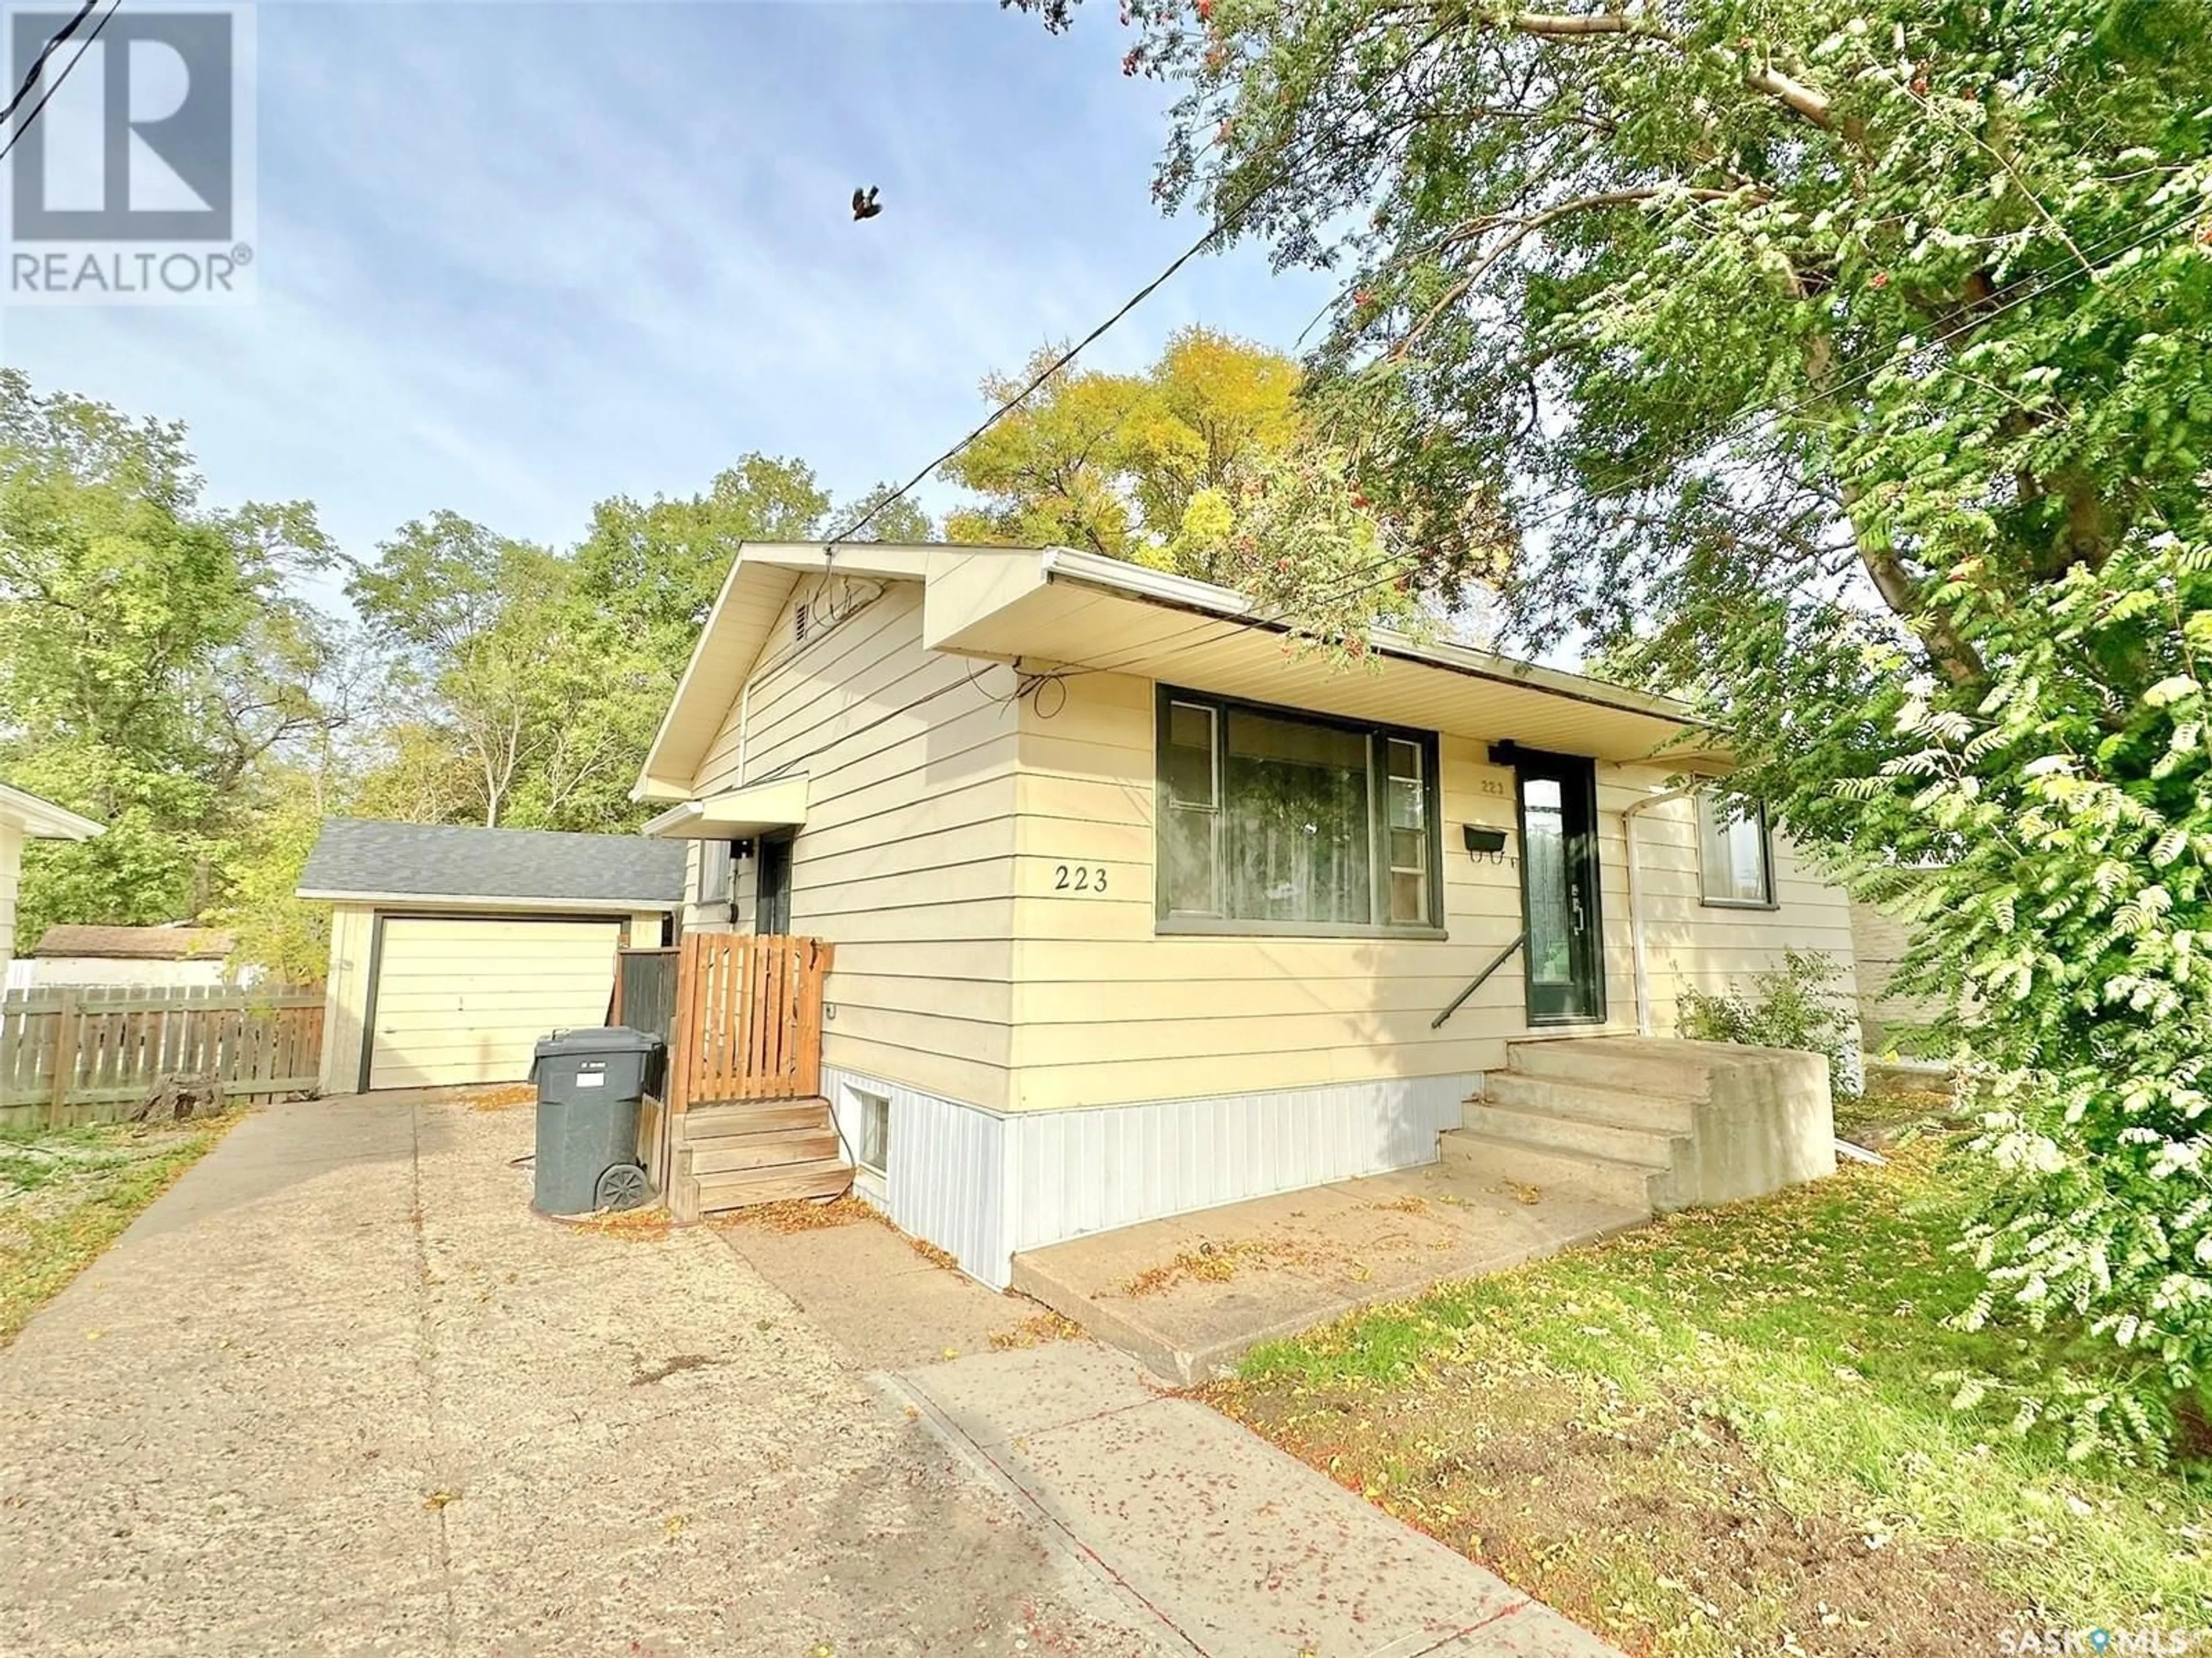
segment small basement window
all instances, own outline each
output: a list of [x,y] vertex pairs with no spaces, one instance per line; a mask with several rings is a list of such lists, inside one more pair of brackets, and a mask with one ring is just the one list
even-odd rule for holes
[[879,1176],[887,1176],[888,1156],[890,1134],[890,1106],[888,1097],[855,1089],[850,1091],[859,1108],[859,1134],[855,1154],[860,1167]]
[[1776,908],[1770,834],[1763,807],[1738,807],[1709,793],[1697,796],[1699,837],[1701,898],[1709,906],[1768,908]]

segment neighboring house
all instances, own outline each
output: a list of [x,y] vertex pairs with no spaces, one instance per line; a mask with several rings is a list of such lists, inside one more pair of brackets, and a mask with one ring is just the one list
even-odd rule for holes
[[[87,840],[105,833],[102,825],[8,784],[0,781],[0,970],[8,969],[11,961],[22,853],[28,839]],[[4,981],[12,987],[16,975],[8,971]]]
[[1875,1057],[1887,1052],[1893,1035],[1902,1029],[1926,1024],[1936,1017],[1942,1007],[1938,1000],[1893,994],[1889,986],[1906,951],[1910,936],[1904,923],[1871,906],[1853,899],[1849,909],[1857,977],[1857,1003],[1863,1050]]
[[337,819],[325,821],[301,876],[297,896],[334,904],[322,1067],[325,1092],[526,1079],[537,1040],[555,1029],[605,1023],[619,945],[657,946],[666,941],[681,890],[684,853],[673,846],[620,836]]
[[[670,805],[646,833],[689,841],[685,925],[818,935],[833,942],[822,1075],[865,1196],[998,1284],[1012,1253],[1084,1232],[1435,1158],[1469,1095],[1530,1034],[1670,1033],[1681,986],[1716,987],[1775,963],[1790,943],[1852,961],[1846,903],[1757,821],[1729,823],[1668,781],[1679,772],[1726,769],[1675,703],[1473,649],[1377,634],[1373,669],[1334,670],[1226,589],[1066,549],[747,544],[738,554],[651,750],[635,793]],[[1488,982],[1438,1023],[1486,969]]]
[[181,924],[146,926],[57,925],[47,927],[24,967],[26,984],[41,987],[104,986],[213,987],[240,981],[226,963],[234,941],[228,932]]

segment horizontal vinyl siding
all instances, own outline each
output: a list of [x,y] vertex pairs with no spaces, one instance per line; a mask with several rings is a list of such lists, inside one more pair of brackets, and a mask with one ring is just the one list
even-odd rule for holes
[[11,959],[20,883],[21,861],[26,837],[14,823],[0,823],[0,965]]
[[[744,778],[757,780],[786,766],[809,777],[808,820],[793,843],[792,930],[831,940],[838,950],[826,993],[823,1061],[831,1068],[885,1079],[936,1096],[994,1106],[1005,1103],[1011,1048],[1009,981],[1015,914],[1012,859],[1018,731],[1009,671],[928,652],[921,644],[921,591],[918,584],[892,583],[795,651],[791,606],[773,629],[748,701],[733,701],[694,786],[702,793],[737,786],[741,710],[745,715]],[[736,925],[750,927],[756,914],[757,859],[746,861],[736,879]],[[819,583],[809,581],[793,600],[819,604]]]
[[[1757,975],[1780,966],[1787,947],[1828,954],[1841,969],[1836,989],[1846,1005],[1855,1005],[1857,993],[1847,898],[1841,890],[1827,884],[1782,835],[1772,837],[1773,873],[1778,904],[1772,910],[1712,906],[1703,903],[1695,801],[1684,798],[1664,802],[1638,815],[1636,827],[1655,1033],[1674,1032],[1680,988],[1687,984],[1711,993],[1745,987]],[[1665,781],[1664,768],[1618,768],[1611,786],[1600,787],[1608,859],[1626,868],[1626,843],[1618,811]],[[1626,927],[1613,928],[1608,918],[1609,961],[1620,969],[1622,1017],[1633,1018],[1633,966]],[[1619,905],[1625,923],[1626,898],[1624,873]]]
[[1942,1005],[1935,999],[1892,995],[1887,988],[1909,945],[1909,936],[1904,924],[1873,907],[1855,902],[1849,906],[1849,919],[1857,969],[1858,1008],[1863,1040],[1869,1049],[1879,1051],[1885,1047],[1887,1033],[1897,1028],[1924,1024],[1937,1017]]
[[[1439,745],[1446,940],[1158,936],[1153,884],[1155,686],[1143,678],[1093,673],[1064,681],[1066,699],[1046,719],[1024,704],[1015,880],[1012,1108],[1024,1112],[1395,1078],[1463,1077],[1503,1065],[1506,1041],[1527,1034],[1522,962],[1513,957],[1438,1031],[1431,1022],[1521,929],[1517,832],[1499,861],[1468,855],[1461,824],[1515,828],[1515,774],[1488,761],[1488,738],[1445,733]],[[1638,823],[1658,1030],[1671,1029],[1675,986],[1683,976],[1712,986],[1778,963],[1784,942],[1829,950],[1848,965],[1850,945],[1840,897],[1778,846],[1781,908],[1773,913],[1712,909],[1698,903],[1694,811],[1686,801],[1645,813]],[[1636,1004],[1622,809],[1664,781],[1665,767],[1599,766],[1599,839],[1607,1020],[1595,1030],[1633,1029]],[[1062,890],[1055,884],[1060,865],[1091,868],[1093,890]]]
[[321,1071],[324,1094],[350,1093],[360,1086],[361,1055],[365,1024],[374,912],[366,905],[335,905],[331,922]]

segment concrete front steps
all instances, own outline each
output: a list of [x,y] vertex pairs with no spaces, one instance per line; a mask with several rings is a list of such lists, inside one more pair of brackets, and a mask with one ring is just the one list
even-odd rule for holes
[[704,1216],[775,1201],[839,1197],[850,1188],[854,1169],[844,1156],[827,1100],[817,1098],[712,1105],[692,1108],[676,1117],[669,1198],[671,1217],[681,1223],[695,1222]]
[[1794,1051],[1637,1037],[1532,1039],[1509,1044],[1507,1067],[1486,1075],[1482,1093],[1464,1107],[1462,1127],[1441,1135],[1441,1157],[1475,1175],[1518,1186],[1567,1192],[1623,1206],[1649,1214],[1755,1195],[1834,1171],[1832,1110],[1823,1058]]

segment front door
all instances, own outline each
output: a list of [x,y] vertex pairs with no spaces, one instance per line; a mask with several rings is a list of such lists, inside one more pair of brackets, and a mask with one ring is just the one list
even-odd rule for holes
[[1595,1022],[1605,1017],[1594,762],[1587,759],[1516,750],[1515,755],[1521,835],[1528,1017],[1531,1025]]

